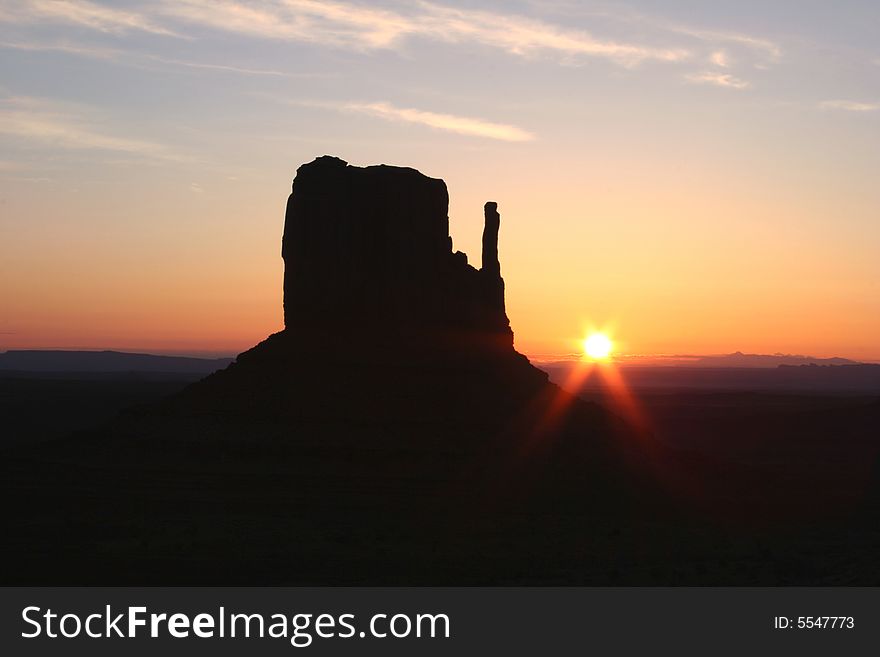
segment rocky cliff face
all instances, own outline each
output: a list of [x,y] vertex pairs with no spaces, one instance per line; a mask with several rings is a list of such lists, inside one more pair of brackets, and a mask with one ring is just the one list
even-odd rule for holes
[[505,308],[497,245],[500,220],[495,203],[486,203],[486,226],[483,238],[483,265],[480,271],[469,265],[465,253],[453,252],[448,219],[448,194],[444,181],[426,176],[413,169],[387,166],[354,167],[335,157],[323,156],[299,168],[287,206],[282,251],[284,262],[284,326],[291,331],[349,332],[353,330],[375,334],[424,334],[429,339],[480,335],[511,347],[512,336]]

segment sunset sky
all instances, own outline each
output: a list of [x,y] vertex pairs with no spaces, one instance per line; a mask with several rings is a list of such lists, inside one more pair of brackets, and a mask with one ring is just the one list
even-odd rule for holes
[[23,0],[0,4],[0,348],[111,348],[170,353],[237,353],[282,327],[280,243],[286,199],[297,166],[326,153],[359,165],[384,163],[411,166],[448,183],[453,244],[478,264],[483,202],[496,200],[502,217],[500,256],[517,348],[538,358],[572,353],[590,329],[606,330],[622,352],[635,354],[792,353],[880,360],[880,2],[781,0],[594,2],[367,2],[317,0],[102,2]]

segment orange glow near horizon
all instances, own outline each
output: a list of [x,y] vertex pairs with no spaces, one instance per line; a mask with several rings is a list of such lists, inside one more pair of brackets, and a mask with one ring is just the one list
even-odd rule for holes
[[[583,178],[599,175],[596,194],[585,199],[563,180],[528,181],[512,163],[492,161],[492,179],[471,176],[454,166],[411,162],[429,175],[445,176],[450,193],[450,229],[456,248],[477,261],[487,184],[496,180],[501,222],[499,249],[508,310],[517,349],[536,360],[577,359],[583,352],[582,337],[595,330],[613,338],[613,359],[629,354],[650,355],[745,353],[784,353],[880,360],[880,323],[871,239],[860,238],[846,250],[840,232],[819,237],[793,231],[805,221],[819,222],[818,210],[759,206],[746,201],[718,203],[727,196],[710,185],[682,197],[657,198],[651,182],[623,194],[597,172],[584,170]],[[290,165],[277,165],[272,185],[228,182],[190,198],[168,192],[160,181],[143,182],[151,197],[141,205],[127,206],[124,199],[137,191],[124,184],[88,198],[69,193],[27,198],[16,206],[28,220],[16,223],[14,242],[0,240],[0,349],[112,349],[172,353],[239,353],[282,328],[280,242]],[[546,231],[536,217],[553,216],[555,230]],[[569,160],[563,169],[585,169],[585,164]],[[731,235],[723,227],[739,226]],[[377,159],[366,156],[357,165]]]

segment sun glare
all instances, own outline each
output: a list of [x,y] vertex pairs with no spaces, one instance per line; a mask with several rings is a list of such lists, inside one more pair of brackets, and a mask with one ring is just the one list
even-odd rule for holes
[[613,346],[611,340],[605,335],[601,333],[593,333],[586,338],[583,343],[584,353],[590,358],[596,360],[603,360],[608,358],[612,351]]

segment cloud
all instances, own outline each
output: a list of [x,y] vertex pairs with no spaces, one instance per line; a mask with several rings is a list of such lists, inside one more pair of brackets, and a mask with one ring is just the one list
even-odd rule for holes
[[286,100],[276,98],[276,100],[290,105],[326,109],[343,112],[353,112],[391,121],[418,124],[445,131],[465,135],[514,142],[530,141],[536,138],[533,134],[514,125],[491,122],[486,120],[418,109],[397,107],[387,102],[350,102]]
[[843,100],[831,100],[820,103],[820,108],[824,109],[850,111],[851,112],[872,112],[880,110],[880,102],[866,102]]
[[107,61],[131,66],[142,67],[146,64],[153,62],[171,66],[257,76],[302,77],[310,76],[310,74],[292,74],[270,69],[259,69],[212,63],[197,62],[168,58],[147,53],[140,53],[105,47],[66,43],[28,43],[0,41],[0,48],[34,52],[58,52]]
[[166,58],[154,55],[143,55],[147,59],[161,63],[189,68],[227,72],[246,75],[263,76],[294,77],[299,77],[308,76],[308,74],[295,75],[276,70],[268,69],[258,69],[211,63],[205,63]]
[[367,50],[398,48],[409,38],[422,38],[453,43],[472,42],[521,56],[539,53],[549,53],[567,57],[586,56],[607,58],[627,67],[646,60],[679,61],[691,56],[687,50],[679,48],[659,48],[648,45],[598,39],[584,31],[573,30],[520,16],[449,7],[427,2],[418,2],[408,5],[407,13],[330,0],[278,0],[257,5],[223,0],[176,0],[162,5],[160,12],[174,19],[220,30],[264,38],[294,40],[331,46]]
[[66,42],[49,44],[49,43],[5,41],[0,41],[0,48],[11,49],[30,52],[58,52],[99,59],[115,59],[127,55],[124,51],[118,49],[95,46],[66,43]]
[[783,52],[780,46],[771,40],[751,36],[746,34],[699,28],[679,24],[667,23],[659,23],[671,32],[677,33],[710,43],[723,43],[734,44],[760,53],[774,60],[780,58]]
[[171,30],[156,23],[142,13],[122,10],[84,0],[27,0],[23,2],[12,3],[12,9],[8,8],[10,4],[4,4],[5,9],[0,15],[0,20],[19,23],[44,22],[60,22],[77,25],[103,32],[121,34],[134,30],[167,36],[180,36]]
[[[676,39],[680,49],[691,54],[685,60],[692,62],[707,62],[714,66],[731,69],[737,64],[766,71],[784,55],[782,46],[770,39],[740,32],[722,30],[676,22],[659,16],[617,6],[606,5],[604,9],[584,8],[584,3],[563,1],[552,4],[555,10],[564,14],[568,21],[603,20],[607,23],[616,23],[619,30],[630,30],[643,35],[642,40]],[[530,4],[538,10],[546,10],[548,4],[546,0],[531,0]]]
[[701,72],[685,76],[687,81],[698,84],[707,84],[722,87],[741,90],[750,87],[749,82],[738,78],[730,74],[714,72]]
[[515,142],[529,141],[534,139],[534,135],[516,126],[491,122],[485,120],[409,108],[399,108],[385,102],[374,102],[370,103],[350,103],[339,105],[340,109],[361,113],[387,120],[418,124],[458,134]]
[[188,23],[223,31],[263,38],[301,41],[362,49],[384,48],[389,47],[405,34],[414,31],[412,21],[393,12],[346,3],[308,0],[278,0],[261,3],[245,3],[228,0],[176,0],[162,4],[158,11],[163,15]]
[[291,41],[361,51],[394,50],[406,47],[411,41],[424,40],[454,44],[474,44],[518,56],[549,56],[566,63],[586,58],[601,58],[625,67],[633,67],[647,61],[674,62],[709,60],[714,66],[731,67],[731,49],[735,58],[763,67],[782,56],[782,48],[771,40],[746,34],[684,25],[630,11],[588,12],[577,9],[578,18],[593,17],[593,29],[601,31],[610,19],[629,27],[635,38],[612,38],[596,35],[593,31],[569,26],[572,21],[550,22],[512,13],[450,6],[426,0],[398,1],[387,7],[344,0],[263,0],[257,3],[240,0],[140,0],[124,10],[86,0],[27,0],[0,14],[0,20],[24,22],[65,22],[119,35],[136,30],[157,34],[190,37],[197,28],[261,39]]
[[79,113],[52,104],[44,100],[30,97],[7,97],[0,100],[0,133],[29,142],[68,149],[111,151],[136,155],[152,159],[182,161],[191,159],[176,153],[164,145],[158,143],[107,134],[93,125]]
[[428,3],[421,3],[425,13],[424,29],[427,36],[448,41],[463,41],[470,40],[518,55],[548,52],[566,56],[589,56],[606,58],[626,66],[632,66],[647,60],[674,62],[689,58],[692,54],[685,49],[676,47],[660,48],[649,45],[595,38],[586,31],[567,29],[540,21],[513,15],[505,15],[483,11],[456,9]]
[[710,56],[710,62],[718,67],[727,68],[730,66],[730,61],[729,57],[726,52],[722,50],[714,51]]

